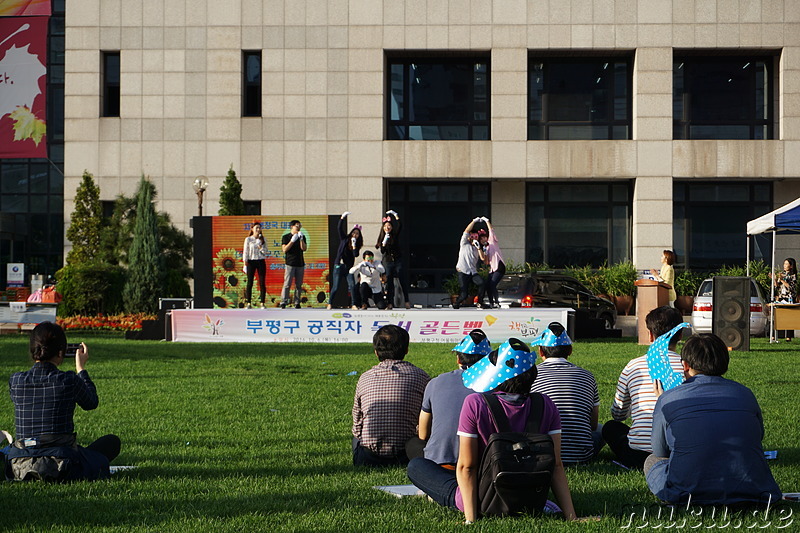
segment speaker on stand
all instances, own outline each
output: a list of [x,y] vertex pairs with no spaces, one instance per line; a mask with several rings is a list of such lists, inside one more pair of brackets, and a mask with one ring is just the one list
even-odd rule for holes
[[712,311],[712,332],[723,340],[726,346],[734,350],[749,351],[750,347],[750,313],[751,281],[749,277],[716,276],[713,279]]

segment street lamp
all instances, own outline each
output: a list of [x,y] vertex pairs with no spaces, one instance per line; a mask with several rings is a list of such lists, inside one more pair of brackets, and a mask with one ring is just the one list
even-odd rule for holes
[[199,216],[203,216],[203,197],[204,193],[208,187],[208,181],[205,175],[201,175],[196,178],[193,183],[193,187],[197,195],[198,201],[198,210]]

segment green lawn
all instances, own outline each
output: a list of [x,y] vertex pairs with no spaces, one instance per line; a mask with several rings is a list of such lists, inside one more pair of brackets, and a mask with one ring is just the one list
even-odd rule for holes
[[[86,338],[92,356],[87,366],[98,389],[101,407],[92,412],[76,411],[76,428],[82,445],[110,431],[120,435],[124,446],[116,464],[137,465],[138,469],[117,474],[110,481],[64,485],[0,483],[0,529],[11,531],[360,531],[462,531],[461,516],[418,497],[400,500],[370,488],[374,485],[408,483],[403,469],[373,470],[353,468],[350,454],[352,397],[358,377],[347,373],[365,371],[376,362],[369,345],[186,344],[124,340],[92,336]],[[796,393],[800,379],[798,343],[770,345],[763,339],[753,339],[752,352],[733,352],[729,376],[753,389],[764,412],[766,430],[765,449],[779,451],[779,460],[771,462],[773,473],[784,492],[800,492],[800,451]],[[614,466],[606,449],[596,464],[566,469],[578,514],[603,516],[599,522],[573,525],[551,518],[483,519],[476,528],[493,531],[617,531],[628,522],[626,511],[655,504],[641,474]],[[601,393],[601,420],[607,418],[618,373],[629,359],[646,351],[631,339],[615,342],[579,342],[571,360],[595,373]],[[454,367],[451,345],[415,344],[407,358],[433,376]],[[28,368],[27,337],[1,336],[0,341],[0,376]],[[0,427],[13,431],[13,407],[6,393],[0,412]],[[800,527],[800,507],[788,507],[799,520],[785,531]],[[84,340],[76,333],[69,340]]]

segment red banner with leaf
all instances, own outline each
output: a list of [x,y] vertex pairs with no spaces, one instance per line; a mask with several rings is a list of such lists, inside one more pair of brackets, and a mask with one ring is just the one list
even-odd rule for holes
[[46,78],[48,17],[0,17],[0,158],[47,158],[46,127],[46,105],[45,100]]

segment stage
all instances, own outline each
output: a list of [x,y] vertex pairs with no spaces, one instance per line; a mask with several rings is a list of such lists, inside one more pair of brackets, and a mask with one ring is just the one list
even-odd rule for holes
[[569,334],[573,336],[574,310],[567,308],[523,308],[482,310],[475,308],[448,309],[417,309],[369,310],[269,308],[265,309],[176,309],[171,311],[172,342],[305,342],[328,343],[372,342],[373,335],[382,325],[395,324],[408,330],[412,342],[448,343],[457,344],[471,329],[482,328],[492,343],[502,342],[512,336],[528,342],[537,336],[550,322],[557,321],[567,326]]

